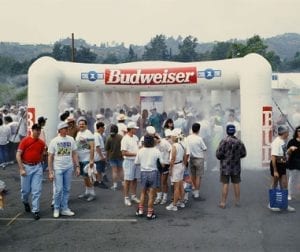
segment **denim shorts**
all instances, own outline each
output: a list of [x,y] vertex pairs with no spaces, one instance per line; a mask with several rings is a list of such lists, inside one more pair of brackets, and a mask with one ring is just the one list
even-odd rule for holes
[[135,179],[140,179],[140,166],[136,165],[135,166],[134,159],[124,159],[123,163],[124,179],[124,180],[131,181]]
[[122,168],[123,160],[124,159],[113,159],[109,160],[109,163],[111,167],[113,167]]
[[159,188],[160,186],[160,176],[158,170],[154,170],[156,171],[141,171],[141,186],[144,188]]
[[98,160],[100,161],[95,161],[96,168],[98,173],[104,173],[105,171],[106,165],[106,161],[102,160]]

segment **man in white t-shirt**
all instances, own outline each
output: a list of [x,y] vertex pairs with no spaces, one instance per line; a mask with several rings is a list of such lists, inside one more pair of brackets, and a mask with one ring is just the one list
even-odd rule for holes
[[0,116],[0,166],[2,166],[4,168],[9,160],[9,156],[8,148],[9,140],[11,133],[10,127],[6,125],[4,125],[3,120]]
[[117,117],[117,121],[118,121],[117,125],[118,129],[118,134],[121,134],[119,135],[124,136],[127,132],[127,125],[125,124],[125,120],[128,118],[124,115],[126,114],[119,114]]
[[94,129],[94,133],[97,132],[96,124],[99,122],[103,122],[103,121],[105,118],[103,114],[96,114],[96,122],[95,120],[93,131]]
[[199,194],[201,183],[201,179],[204,174],[204,154],[207,149],[207,148],[203,140],[199,135],[200,128],[200,124],[195,122],[192,126],[192,134],[189,135],[186,140],[187,148],[187,154],[189,157],[189,163],[191,174],[191,176],[192,182],[195,188],[193,192],[193,194],[194,198],[199,200],[204,199],[199,196]]
[[[292,153],[290,152],[294,151],[295,146],[291,146],[290,149],[287,149],[287,140],[289,135],[289,131],[288,127],[282,125],[278,127],[278,135],[273,141],[271,145],[271,157],[270,172],[272,177],[272,181],[271,188],[274,189],[279,185],[281,189],[287,189],[287,177],[286,173],[287,165],[286,159],[287,153]],[[282,209],[271,207],[269,203],[268,208],[272,211],[279,211]],[[295,211],[295,208],[288,206],[287,209],[288,211],[293,212]]]
[[96,123],[96,130],[94,134],[95,142],[95,154],[94,158],[96,166],[97,171],[96,180],[93,186],[97,186],[103,189],[108,189],[108,186],[104,183],[103,179],[104,173],[105,175],[106,159],[106,154],[104,140],[103,136],[105,128],[105,127],[104,123],[100,121]]
[[[138,151],[138,139],[135,133],[138,128],[135,122],[129,122],[127,126],[127,134],[122,138],[121,143],[121,150],[124,160],[123,159],[124,181],[124,194],[125,198],[124,201],[126,206],[131,206],[131,201],[138,203],[140,202],[136,195],[137,184],[137,180],[140,176],[140,172],[139,167],[135,165],[134,161]],[[131,199],[129,196],[129,189],[131,192]]]
[[73,167],[76,167],[76,174],[78,177],[80,173],[79,162],[78,157],[76,151],[76,146],[75,142],[73,138],[67,135],[68,125],[67,123],[61,122],[58,126],[58,130],[59,134],[54,138],[51,141],[48,148],[48,156],[49,178],[52,181],[54,178],[55,185],[54,206],[53,217],[58,218],[60,214],[67,216],[72,216],[76,214],[68,208],[68,203],[71,186],[71,182],[73,170]]
[[171,142],[170,144],[169,139],[171,135],[171,130],[167,129],[165,133],[166,138],[161,138],[157,135],[153,136],[156,140],[156,146],[158,150],[159,150],[161,154],[162,162],[163,166],[160,172],[160,188],[158,188],[157,193],[156,200],[155,198],[154,204],[166,204],[167,202],[168,186],[168,180],[170,161],[170,155],[172,147]]
[[77,123],[79,131],[78,131],[75,139],[77,146],[77,151],[79,160],[80,170],[80,174],[84,177],[85,191],[84,193],[79,195],[78,198],[83,199],[81,198],[85,198],[87,201],[91,201],[95,199],[95,193],[94,186],[92,182],[88,177],[88,173],[84,172],[84,168],[88,165],[91,170],[94,168],[94,136],[91,132],[91,131],[87,129],[87,120],[83,117],[79,117],[77,121]]

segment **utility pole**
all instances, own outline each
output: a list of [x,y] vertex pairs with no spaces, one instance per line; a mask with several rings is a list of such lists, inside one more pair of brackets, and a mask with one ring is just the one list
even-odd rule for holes
[[71,36],[72,40],[71,38],[72,42],[72,50],[71,61],[74,62],[75,62],[75,53],[74,38],[74,33],[72,33]]

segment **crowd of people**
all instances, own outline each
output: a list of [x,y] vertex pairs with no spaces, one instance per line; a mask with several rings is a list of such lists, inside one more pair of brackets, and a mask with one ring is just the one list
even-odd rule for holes
[[[67,109],[60,114],[56,137],[52,139],[46,139],[44,131],[47,119],[41,115],[31,129],[32,135],[27,135],[26,122],[26,108],[20,107],[10,111],[3,111],[0,120],[0,139],[1,165],[4,167],[17,159],[21,177],[21,198],[26,212],[32,212],[35,220],[40,218],[40,202],[43,172],[48,171],[50,181],[53,181],[53,196],[51,204],[53,208],[53,217],[57,219],[60,215],[71,216],[76,215],[69,207],[68,203],[73,173],[77,176],[82,176],[84,185],[83,192],[77,197],[88,202],[96,200],[95,186],[116,191],[122,187],[124,194],[124,206],[137,205],[136,216],[145,216],[150,220],[157,218],[154,208],[157,204],[166,205],[167,211],[176,211],[180,208],[184,208],[191,194],[195,200],[206,200],[200,195],[202,179],[205,170],[220,170],[220,180],[222,187],[219,207],[225,209],[230,181],[233,185],[235,200],[235,206],[240,206],[241,158],[246,157],[246,148],[240,139],[240,129],[239,116],[235,110],[223,111],[220,105],[212,108],[208,117],[189,109],[160,114],[155,107],[149,110],[145,109],[140,112],[138,107],[124,107],[114,111],[110,108],[102,109],[94,117],[93,113],[71,108]],[[292,186],[296,183],[300,167],[300,147],[297,128],[292,142],[288,143],[287,151],[278,153],[278,146],[286,145],[288,128],[280,123],[277,133],[281,144],[272,144],[272,159],[270,168],[273,180],[272,187],[279,185],[283,188],[289,186],[289,199],[294,198]],[[277,158],[289,154],[294,162],[287,162],[291,167],[278,168]],[[286,174],[282,169],[290,168],[291,174],[288,184]],[[108,186],[107,169],[111,169],[111,186]],[[140,182],[141,192],[137,191]],[[289,206],[288,211],[296,210]],[[217,160],[221,160],[219,168]],[[269,207],[273,211],[279,210]],[[31,205],[29,201],[31,193]],[[286,129],[283,133],[282,127]]]

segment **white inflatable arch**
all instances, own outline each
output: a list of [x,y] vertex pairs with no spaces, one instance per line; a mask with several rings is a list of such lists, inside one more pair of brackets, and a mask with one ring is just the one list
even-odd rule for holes
[[48,118],[47,125],[45,130],[48,141],[57,134],[59,91],[70,92],[79,91],[79,104],[81,109],[90,108],[96,98],[95,94],[100,91],[116,91],[129,90],[133,92],[140,91],[189,90],[196,90],[204,87],[210,90],[214,90],[214,99],[223,100],[224,91],[240,89],[241,131],[241,137],[246,146],[248,154],[243,164],[248,169],[258,169],[268,163],[272,133],[271,66],[264,58],[257,54],[250,54],[242,58],[204,62],[193,62],[187,63],[154,61],[144,62],[136,62],[113,65],[99,64],[87,64],[64,62],[59,62],[50,57],[41,57],[30,66],[28,77],[28,103],[29,125],[35,122],[37,117],[42,115]]

